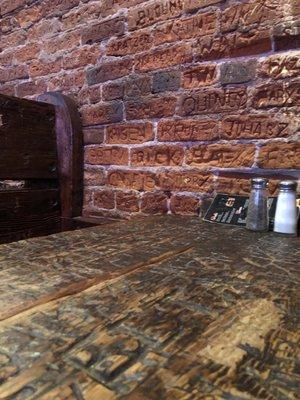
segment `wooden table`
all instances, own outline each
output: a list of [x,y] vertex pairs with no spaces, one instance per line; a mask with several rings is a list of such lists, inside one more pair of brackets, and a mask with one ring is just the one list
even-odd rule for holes
[[296,399],[299,394],[300,377],[299,356],[299,264],[300,255],[299,239],[247,232],[241,228],[207,224],[196,218],[170,216],[123,222],[28,240],[0,246],[0,399],[56,399],[97,400],[126,399],[135,400],[150,399],[154,400],[227,399]]

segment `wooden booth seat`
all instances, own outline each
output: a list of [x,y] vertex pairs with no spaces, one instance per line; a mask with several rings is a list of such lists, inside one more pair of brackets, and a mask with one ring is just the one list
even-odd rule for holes
[[0,244],[30,237],[49,234],[76,227],[89,226],[89,222],[80,220],[82,209],[83,154],[82,131],[79,113],[73,100],[57,92],[43,94],[35,101],[0,95]]

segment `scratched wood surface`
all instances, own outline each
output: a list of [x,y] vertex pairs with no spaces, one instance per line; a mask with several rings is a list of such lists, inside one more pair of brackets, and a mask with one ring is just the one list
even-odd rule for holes
[[299,239],[265,234],[250,233],[240,228],[206,224],[196,218],[170,216],[123,222],[28,240],[0,246],[0,399],[116,400],[241,399],[298,399],[300,383],[299,312],[299,264],[300,254]]

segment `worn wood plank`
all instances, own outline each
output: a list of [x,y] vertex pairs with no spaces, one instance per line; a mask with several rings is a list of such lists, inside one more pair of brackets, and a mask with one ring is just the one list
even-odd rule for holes
[[[163,399],[296,399],[300,382],[298,363],[300,331],[299,326],[299,239],[282,237],[269,234],[250,234],[241,228],[205,224],[196,218],[158,217],[145,220],[124,222],[0,246],[1,281],[5,283],[0,290],[0,309],[8,309],[13,301],[18,305],[32,301],[32,307],[15,309],[0,321],[0,399],[102,399]],[[102,273],[103,280],[61,296],[51,298],[52,291],[89,281]]]

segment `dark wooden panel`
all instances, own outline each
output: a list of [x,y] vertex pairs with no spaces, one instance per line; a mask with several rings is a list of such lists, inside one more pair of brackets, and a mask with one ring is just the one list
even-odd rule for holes
[[55,133],[55,110],[52,105],[1,95],[0,96],[0,179],[19,179],[42,178],[57,178],[57,155]]
[[35,236],[40,234],[51,233],[58,231],[60,227],[60,215],[59,192],[57,189],[48,189],[38,190],[23,189],[19,190],[0,191],[0,241],[5,242],[17,240],[27,237]]
[[57,92],[51,92],[41,95],[37,100],[49,103],[55,105],[56,123],[56,135],[57,141],[58,163],[59,183],[60,187],[62,216],[69,218],[80,216],[82,212],[83,192],[83,139],[81,122],[79,113],[76,104],[72,99]]

